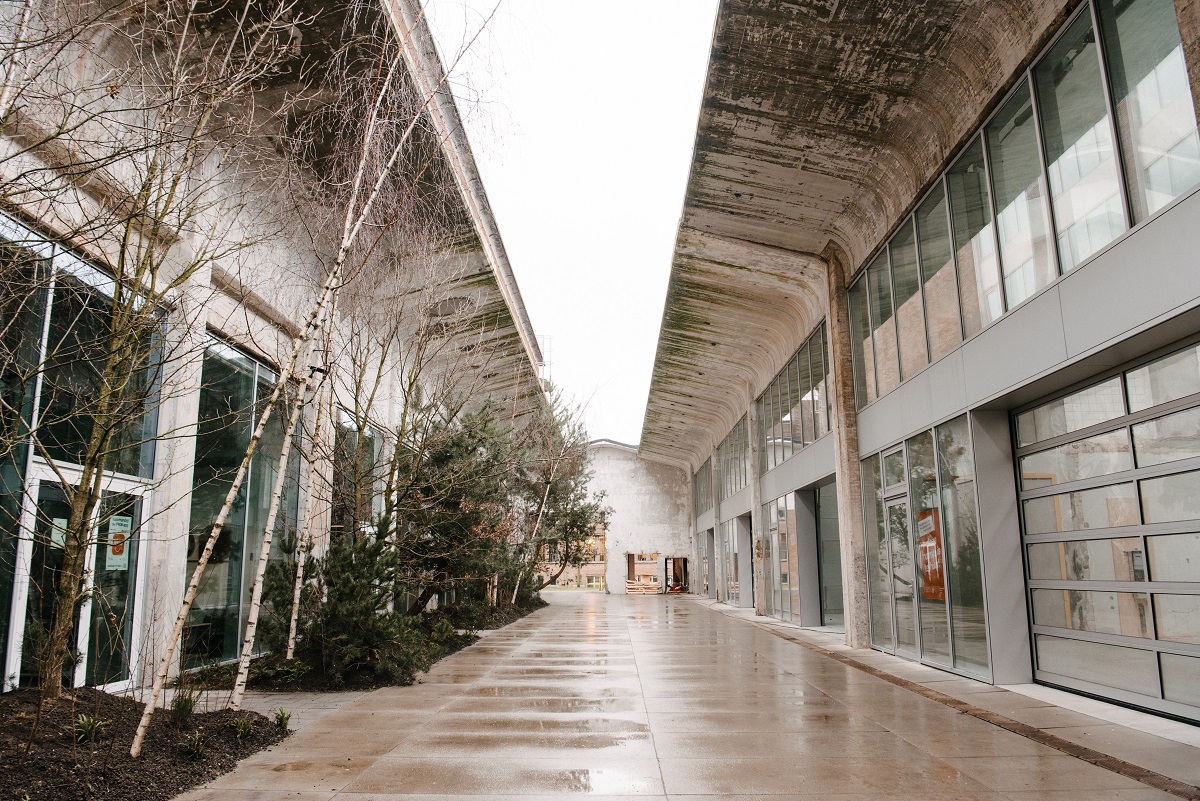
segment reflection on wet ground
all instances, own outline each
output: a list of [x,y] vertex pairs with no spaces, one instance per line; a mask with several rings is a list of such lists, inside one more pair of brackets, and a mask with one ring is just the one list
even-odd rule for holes
[[420,685],[376,691],[329,713],[276,748],[247,759],[237,770],[186,796],[186,801],[241,799],[257,801],[441,801],[518,796],[524,801],[581,796],[597,799],[830,799],[834,801],[1007,801],[1013,799],[1148,801],[1171,796],[954,710],[686,598],[563,592],[550,595],[551,605],[437,664]]

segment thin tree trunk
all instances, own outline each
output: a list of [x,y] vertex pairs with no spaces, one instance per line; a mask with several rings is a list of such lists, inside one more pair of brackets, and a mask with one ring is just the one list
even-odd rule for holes
[[[315,467],[310,464],[305,493],[305,511],[303,523],[303,533],[297,541],[297,563],[289,625],[289,630],[285,660],[289,661],[295,658],[295,649],[298,627],[299,610],[304,578],[305,555],[313,542],[312,531],[312,521],[315,510],[314,495]],[[316,420],[313,437],[315,453],[317,443],[322,441],[324,405],[318,403]]]

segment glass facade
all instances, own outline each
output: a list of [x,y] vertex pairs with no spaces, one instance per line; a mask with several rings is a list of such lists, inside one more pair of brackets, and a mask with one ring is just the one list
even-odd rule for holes
[[743,416],[717,448],[716,455],[719,474],[719,500],[724,501],[748,485],[750,470],[749,428],[747,416]]
[[828,432],[832,414],[830,406],[826,330],[823,322],[774,379],[757,401],[759,427],[760,467],[763,472],[773,469]]
[[333,473],[330,535],[335,536],[347,533],[356,534],[374,524],[381,468],[380,462],[382,438],[371,426],[360,423],[350,411],[339,409],[338,421],[334,429],[334,443],[332,463]]
[[882,650],[987,678],[989,671],[977,505],[975,498],[973,463],[966,416],[913,436],[900,446],[862,461],[862,476],[872,645]]
[[1015,415],[1024,542],[1037,678],[1200,720],[1200,698],[1185,684],[1200,664],[1200,478],[1200,346],[1190,346]]
[[800,583],[798,567],[797,538],[802,535],[798,528],[795,493],[788,494],[765,505],[762,510],[767,542],[767,557],[764,574],[770,588],[768,614],[782,620],[800,622]]
[[1097,253],[1126,231],[1200,185],[1200,142],[1172,0],[1091,0],[1083,5],[990,119],[849,290],[851,344],[857,405],[862,408],[1012,309]]
[[[287,413],[278,407],[269,421],[232,510],[225,523],[202,580],[184,635],[184,664],[189,667],[237,657],[248,609],[249,597],[282,448]],[[237,471],[261,411],[276,382],[276,374],[253,359],[216,340],[210,340],[204,355],[193,485],[187,571],[190,578],[204,547],[210,526],[221,507]],[[293,448],[284,485],[284,496],[273,534],[272,559],[284,559],[286,537],[294,538],[298,512],[300,460],[299,449]]]
[[694,512],[697,517],[713,509],[714,505],[712,487],[712,466],[711,458],[705,461],[693,476],[693,496]]

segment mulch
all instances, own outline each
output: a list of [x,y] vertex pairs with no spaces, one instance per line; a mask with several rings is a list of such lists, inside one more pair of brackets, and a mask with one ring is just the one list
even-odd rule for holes
[[[34,801],[163,801],[231,770],[238,761],[284,739],[272,720],[256,713],[223,711],[194,713],[177,728],[168,721],[169,710],[159,710],[153,720],[140,758],[131,760],[129,751],[143,708],[139,702],[88,688],[74,688],[38,715],[38,691],[22,689],[0,695],[0,800],[27,799]],[[77,724],[82,714],[104,722],[93,739],[77,737]],[[252,721],[251,731],[238,740],[235,720],[242,716]],[[203,755],[198,758],[189,745],[197,733],[203,736]]]

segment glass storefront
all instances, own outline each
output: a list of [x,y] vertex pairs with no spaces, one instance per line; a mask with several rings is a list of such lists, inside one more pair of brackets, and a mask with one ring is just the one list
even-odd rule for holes
[[743,416],[733,427],[718,447],[716,453],[718,476],[718,490],[719,500],[724,501],[748,485],[750,474],[749,424],[747,416]]
[[1124,233],[1200,185],[1200,139],[1172,0],[1089,0],[1075,13],[1050,47],[1022,79],[849,290],[851,345],[857,405],[862,408],[1088,259]]
[[[831,483],[818,488],[789,493],[762,506],[766,561],[764,575],[768,588],[766,613],[779,619],[802,625],[843,626],[843,602],[841,576],[841,559],[838,529],[836,486]],[[804,603],[810,604],[812,609],[801,609]]]
[[900,446],[863,460],[864,516],[867,545],[868,589],[872,645],[882,650],[985,678],[990,677],[984,609],[982,570],[972,454],[966,417],[961,417],[910,438]]
[[[283,444],[286,411],[278,407],[269,421],[244,482],[213,550],[184,633],[184,665],[189,667],[236,657],[247,614],[252,582]],[[276,383],[275,372],[227,345],[211,339],[204,354],[192,498],[187,577],[194,571],[208,535],[209,527],[220,509],[242,459],[261,410]],[[298,511],[300,460],[299,449],[293,448],[284,487],[284,496],[273,534],[271,559],[285,558],[285,538],[294,538]]]
[[1191,346],[1018,413],[1015,417],[1021,508],[1029,597],[1037,679],[1200,720],[1200,697],[1193,691],[1200,673],[1200,464],[1200,346]]

